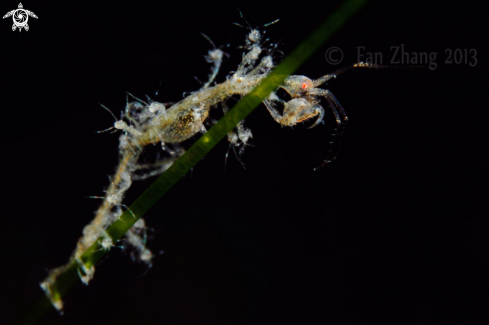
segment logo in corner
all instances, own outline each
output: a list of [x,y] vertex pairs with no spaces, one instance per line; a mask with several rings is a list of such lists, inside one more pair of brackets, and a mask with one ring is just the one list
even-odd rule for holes
[[29,27],[27,23],[28,21],[28,17],[30,16],[37,19],[39,17],[36,15],[31,11],[23,9],[23,7],[22,3],[19,3],[18,8],[11,11],[4,15],[3,19],[10,17],[12,15],[14,24],[12,26],[12,31],[14,31],[18,28],[20,33],[23,27],[27,32],[29,29]]

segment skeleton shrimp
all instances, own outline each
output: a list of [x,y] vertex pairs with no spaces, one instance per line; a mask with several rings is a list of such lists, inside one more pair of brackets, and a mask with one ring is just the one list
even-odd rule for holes
[[[47,296],[58,310],[64,308],[60,297],[51,290],[58,276],[64,272],[74,263],[78,263],[80,279],[86,284],[93,278],[95,270],[93,266],[87,267],[81,258],[84,252],[96,242],[109,226],[119,218],[121,206],[126,207],[122,202],[125,193],[134,180],[143,179],[163,172],[185,152],[178,145],[200,132],[206,133],[204,122],[208,119],[211,108],[220,105],[225,115],[228,110],[227,101],[234,96],[244,96],[248,94],[267,77],[274,67],[272,54],[277,45],[271,44],[265,47],[259,27],[253,29],[247,21],[248,27],[240,26],[249,30],[243,47],[246,51],[236,71],[228,76],[225,82],[212,85],[219,71],[224,55],[206,35],[213,48],[206,57],[206,61],[213,64],[208,80],[201,88],[175,104],[164,104],[153,101],[145,102],[134,97],[136,101],[128,102],[119,121],[108,108],[104,107],[115,119],[113,126],[99,132],[122,130],[119,140],[119,163],[104,196],[95,197],[103,200],[92,222],[86,226],[74,252],[68,264],[52,270],[41,285]],[[287,76],[279,87],[286,91],[292,98],[287,102],[279,98],[275,91],[262,101],[274,120],[283,126],[293,126],[308,119],[317,118],[311,128],[321,123],[325,115],[325,110],[320,104],[322,96],[326,99],[334,114],[337,125],[331,148],[325,160],[318,168],[335,160],[341,143],[348,118],[340,103],[330,91],[318,87],[341,73],[353,68],[378,68],[383,66],[360,62],[314,80],[302,75]],[[145,247],[144,222],[133,215],[135,220],[125,220],[133,226],[126,235],[127,242],[135,248],[138,259],[150,266],[153,254]],[[158,143],[172,156],[145,165],[138,160],[145,146]],[[228,139],[233,146],[240,147],[240,155],[252,136],[251,130],[245,128],[243,119],[236,127],[237,133],[229,132]],[[101,247],[107,251],[113,247],[112,238],[102,236]],[[277,104],[283,105],[283,113],[278,112]],[[167,143],[175,146],[174,151],[168,148]],[[277,22],[275,21],[261,26],[265,27]]]

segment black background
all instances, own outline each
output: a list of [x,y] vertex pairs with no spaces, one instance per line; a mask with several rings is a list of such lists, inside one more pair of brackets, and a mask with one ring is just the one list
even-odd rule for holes
[[[393,55],[389,47],[403,45],[407,53],[438,52],[436,70],[354,70],[327,84],[351,118],[338,161],[313,173],[325,156],[334,119],[328,109],[325,124],[308,131],[304,124],[290,129],[276,124],[262,105],[245,120],[253,133],[253,145],[244,152],[245,171],[232,154],[224,170],[227,141],[221,143],[144,216],[154,232],[148,246],[155,252],[163,251],[148,272],[118,249],[112,250],[88,287],[76,285],[65,298],[65,315],[61,317],[52,309],[40,324],[291,324],[437,324],[442,323],[487,324],[488,257],[489,159],[485,113],[487,106],[486,52],[483,31],[488,29],[482,9],[472,4],[372,1],[343,27],[296,72],[314,79],[357,61],[357,46],[365,46],[367,51],[383,53],[385,65]],[[162,80],[157,102],[179,101],[183,92],[200,88],[194,77],[205,80],[210,68],[203,58],[210,46],[198,32],[207,33],[217,45],[232,44],[217,80],[221,81],[239,64],[246,31],[231,24],[240,20],[238,6],[254,27],[281,17],[281,22],[267,28],[266,36],[281,42],[280,49],[287,55],[339,5],[339,1],[279,3],[153,2],[99,4],[87,2],[57,4],[22,2],[40,18],[29,18],[30,31],[12,32],[10,19],[0,21],[2,136],[1,276],[2,324],[15,323],[43,293],[37,284],[47,276],[46,270],[65,263],[99,202],[85,198],[89,195],[102,195],[117,162],[118,135],[93,133],[112,125],[113,119],[97,103],[102,103],[117,113],[125,106],[125,92],[152,97]],[[447,64],[448,50],[471,49],[477,49],[477,65]],[[336,67],[325,62],[325,51],[333,45],[343,50],[344,61]],[[129,205],[153,180],[135,183],[123,201]],[[2,13],[17,8],[17,2],[1,3]]]

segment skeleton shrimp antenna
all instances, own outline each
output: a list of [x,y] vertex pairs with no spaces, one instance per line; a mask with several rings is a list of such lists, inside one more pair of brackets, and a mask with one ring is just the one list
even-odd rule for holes
[[246,27],[242,25],[237,23],[233,23],[233,24],[246,29],[253,30],[253,29],[249,23],[244,17],[240,9],[238,7],[239,14],[240,12],[240,17],[245,21],[248,26],[248,28],[246,28]]
[[[253,29],[250,24],[245,18],[240,9],[238,7],[238,10],[240,13],[241,18],[245,21],[248,26],[248,28],[238,23],[233,23],[233,24],[243,28],[246,29],[253,30]],[[262,25],[263,26],[258,26],[256,29],[264,27],[267,27],[274,24],[278,22],[281,18],[279,18],[273,21]]]
[[205,34],[201,32],[199,33],[212,45],[214,50],[216,49],[215,43],[210,39],[210,37]]
[[[158,95],[159,94],[159,90],[160,90],[163,79],[163,75],[160,79],[159,85],[158,86],[155,92],[154,99],[152,99],[152,98],[147,95],[146,94],[146,98],[149,103],[150,104],[156,101],[154,100]],[[147,103],[144,104],[148,105]]]
[[146,106],[150,105],[148,103],[140,99],[132,94],[128,92],[125,93],[130,96],[139,102],[146,105]]
[[161,89],[161,85],[163,80],[163,75],[160,79],[160,80],[157,90],[156,90],[154,98],[156,99],[157,95],[158,97],[159,91]]
[[[284,37],[283,36],[280,40],[275,43],[270,43],[270,48],[267,49],[268,53],[273,56],[274,53],[277,52],[281,54],[283,56],[285,56],[284,52],[280,50],[277,48],[279,45],[284,39]],[[265,40],[266,41],[269,39]]]
[[332,73],[326,75],[314,81],[314,87],[316,87],[328,81],[328,80],[348,71],[355,68],[365,68],[386,69],[408,69],[425,68],[425,66],[419,65],[380,65],[372,63],[366,62],[358,62],[337,70]]
[[[215,44],[211,39],[211,38],[202,32],[199,33],[212,45],[212,46],[214,50],[219,50],[224,47],[228,47],[230,46],[229,42],[227,45],[221,45],[218,47],[217,48]],[[227,57],[229,57],[229,54],[225,52],[221,52]],[[242,25],[241,27],[243,27]]]
[[[133,212],[127,205],[120,203],[114,203],[115,206],[121,206],[128,210],[135,220],[138,220],[134,213]],[[108,197],[100,196],[88,196],[85,198],[95,199],[99,199],[106,200],[107,198]],[[124,220],[122,219],[118,219],[120,220],[124,222]],[[108,200],[110,204],[110,197]]]
[[[101,106],[111,114],[116,122],[118,121],[116,117],[113,113],[112,111],[105,106],[99,103],[100,107]],[[112,127],[110,127],[104,130],[99,131],[95,131],[95,133],[101,133],[111,130],[115,129],[113,125]],[[110,132],[112,133],[116,132],[116,129],[114,132]]]
[[281,18],[280,18],[276,19],[276,20],[265,24],[259,27],[267,27],[274,24],[278,22]]

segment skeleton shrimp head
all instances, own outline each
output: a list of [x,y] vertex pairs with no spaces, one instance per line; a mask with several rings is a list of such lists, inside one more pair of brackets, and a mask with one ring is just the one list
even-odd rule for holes
[[288,76],[285,80],[282,86],[279,86],[288,92],[292,98],[302,97],[305,95],[307,95],[310,89],[314,89],[314,85],[312,80],[307,77],[303,76],[299,76],[295,75],[296,76]]
[[112,237],[108,236],[101,241],[99,241],[99,243],[101,246],[103,250],[108,251],[113,247],[115,247],[113,243]]
[[[249,50],[250,50],[255,46],[261,45],[260,44],[262,38],[262,35],[259,30],[258,28],[270,26],[270,25],[274,24],[280,20],[280,19],[267,23],[261,26],[254,29],[253,29],[249,23],[244,17],[242,13],[240,12],[241,17],[246,23],[248,27],[248,28],[237,23],[234,23],[234,24],[243,28],[249,29],[250,31],[246,39],[246,43],[244,47],[245,48]],[[265,33],[265,31],[262,32]]]
[[255,45],[259,44],[261,40],[261,35],[258,29],[252,29],[248,35],[246,39],[246,48],[249,49],[250,49]]

